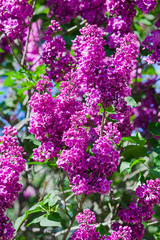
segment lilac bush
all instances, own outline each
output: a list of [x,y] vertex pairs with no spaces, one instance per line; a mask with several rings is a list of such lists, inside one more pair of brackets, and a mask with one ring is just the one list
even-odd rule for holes
[[0,126],[2,133],[0,140],[0,239],[5,240],[15,239],[20,240],[33,239],[112,240],[122,239],[127,240],[154,239],[159,239],[159,224],[160,172],[160,157],[159,138],[160,134],[159,111],[160,98],[159,93],[160,31],[160,2],[155,0],[91,0],[8,0],[0,0],[0,67],[0,83],[2,87],[0,106]]

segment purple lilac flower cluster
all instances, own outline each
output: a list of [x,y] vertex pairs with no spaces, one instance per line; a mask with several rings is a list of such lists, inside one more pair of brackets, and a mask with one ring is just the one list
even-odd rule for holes
[[11,208],[14,202],[17,198],[18,196],[18,192],[21,191],[22,186],[19,182],[19,177],[21,173],[25,168],[25,160],[23,157],[23,148],[18,145],[18,142],[15,136],[17,132],[15,128],[8,127],[10,128],[5,128],[3,132],[3,136],[0,137],[0,192],[0,239],[5,240],[11,240],[13,237],[14,230],[11,223],[7,217],[5,216],[5,212],[7,208]]
[[6,34],[10,39],[11,40],[15,40],[13,39],[19,38],[23,39],[23,37],[24,37],[27,24],[26,20],[27,18],[32,16],[32,8],[30,4],[29,5],[27,0],[1,0],[0,3],[0,31]]
[[129,31],[134,17],[136,13],[135,6],[138,6],[143,12],[147,13],[152,10],[156,7],[156,0],[147,1],[149,0],[139,0],[141,1],[135,0],[134,1],[128,0],[72,0],[48,0],[47,3],[51,10],[51,15],[53,15],[62,23],[67,23],[70,19],[75,17],[79,15],[84,19],[86,19],[88,23],[93,24],[101,25],[108,22],[108,19],[106,15],[106,11],[110,15],[109,24],[109,28],[111,32],[116,32],[116,34],[121,32],[126,33]]
[[[118,217],[123,221],[123,225],[127,225],[122,229],[125,233],[125,227],[126,227],[127,231],[129,230],[130,235],[125,236],[129,238],[123,238],[122,239],[130,240],[141,240],[144,234],[144,226],[141,221],[147,221],[152,219],[152,215],[154,214],[153,208],[155,204],[159,204],[160,192],[160,179],[156,179],[155,181],[151,179],[152,180],[147,180],[146,184],[144,183],[136,189],[136,195],[138,198],[137,203],[135,202],[130,203],[127,209],[123,209],[121,208],[118,213]],[[113,238],[108,239],[121,239],[122,238],[118,238],[114,238],[114,236],[118,235],[119,232],[122,227],[118,224],[113,227],[114,231],[111,236],[112,237],[113,234]]]
[[100,236],[100,233],[97,231],[96,226],[96,219],[95,215],[91,210],[87,209],[83,210],[83,213],[79,213],[76,218],[78,223],[80,223],[78,230],[74,232],[71,238],[71,240],[77,240],[81,239],[86,240],[100,240],[98,239],[105,240],[121,240],[119,239],[127,240],[131,240],[131,235],[132,231],[131,227],[127,226],[121,227],[123,226],[119,226],[117,231],[113,232],[112,232],[111,236],[106,236],[104,235]]
[[110,240],[129,240],[133,239],[131,237],[132,231],[131,227],[127,226],[121,227],[123,226],[119,226],[117,230],[117,231],[112,232],[111,235],[112,236],[107,236],[107,238],[105,239]]
[[142,1],[136,0],[133,1],[129,0],[108,0],[110,1],[106,1],[106,7],[107,11],[110,15],[107,26],[106,31],[110,34],[109,39],[109,44],[110,48],[114,48],[116,47],[118,42],[119,42],[119,38],[123,36],[129,32],[132,32],[131,29],[133,18],[135,17],[136,13],[135,6],[138,6],[142,11],[143,12],[147,13],[152,10],[156,7],[156,1],[154,0],[150,1],[146,0],[140,0]]
[[143,46],[145,50],[146,48],[149,52],[150,53],[145,60],[148,64],[152,64],[157,63],[159,66],[160,62],[160,18],[157,18],[159,19],[155,22],[155,26],[158,28],[155,30],[151,31],[150,35],[146,37],[144,41],[143,42]]
[[151,31],[151,34],[145,38],[144,43],[144,48],[148,49],[151,54],[150,56],[149,54],[145,61],[149,62],[148,63],[148,64],[152,64],[156,63],[160,64],[160,29],[158,29],[154,31]]
[[66,23],[70,21],[70,19],[75,17],[79,15],[81,16],[89,22],[87,23],[93,24],[97,24],[99,25],[104,23],[105,21],[106,23],[105,10],[105,0],[58,0],[48,0],[48,6],[51,7],[51,12],[50,14],[55,16],[61,23]]
[[59,95],[56,99],[52,97],[52,93],[53,83],[49,82],[48,77],[44,77],[37,83],[37,90],[31,98],[30,103],[31,108],[33,113],[30,119],[30,127],[29,129],[31,133],[35,135],[35,136],[41,143],[39,148],[34,150],[33,156],[35,161],[44,161],[50,158],[56,157],[59,152],[63,147],[62,136],[64,131],[70,127],[70,117],[77,109],[78,111],[80,106],[79,102],[72,98],[67,97]]
[[[103,240],[107,240],[107,238],[103,235],[104,236],[100,236],[100,234],[96,229],[96,223],[95,225],[96,220],[95,215],[91,210],[87,209],[86,208],[83,212],[83,213],[78,214],[76,218],[78,223],[81,223],[78,230],[74,232],[71,238],[71,240],[77,240],[81,239],[86,240],[99,240],[99,239]],[[95,224],[92,224],[93,223]]]
[[[124,125],[128,120],[132,111],[126,104],[124,97],[130,95],[130,89],[128,85],[131,79],[131,73],[135,67],[139,49],[139,45],[134,34],[129,34],[120,40],[116,53],[109,58],[105,56],[104,46],[106,42],[103,37],[107,34],[95,25],[86,24],[86,26],[80,30],[81,35],[76,37],[73,43],[74,57],[69,56],[73,66],[66,69],[61,67],[66,63],[67,53],[64,48],[64,42],[60,37],[56,36],[59,41],[52,39],[52,34],[61,28],[54,20],[46,33],[46,40],[47,44],[54,40],[58,45],[61,41],[63,47],[55,45],[49,45],[45,53],[49,54],[53,52],[50,65],[51,70],[57,81],[63,80],[61,84],[62,89],[60,94],[56,99],[52,97],[51,91],[52,85],[46,77],[39,81],[37,88],[38,92],[33,95],[30,102],[33,114],[30,123],[30,132],[35,134],[36,138],[41,141],[40,147],[34,150],[33,158],[37,161],[43,161],[49,158],[57,157],[61,150],[57,163],[58,167],[62,167],[64,171],[68,172],[72,189],[77,194],[98,192],[104,194],[108,192],[110,183],[106,178],[116,171],[118,164],[119,153],[116,148],[116,144],[120,141],[121,135],[125,135],[129,130],[129,123],[125,133]],[[115,117],[117,123],[110,122],[106,120],[108,113],[106,109],[112,105],[116,112]],[[100,113],[100,107],[104,109]],[[53,56],[58,60],[54,61]]]
[[154,122],[158,120],[159,122],[159,116],[160,118],[158,106],[159,108],[159,106],[155,96],[160,94],[157,94],[154,87],[153,87],[156,82],[157,79],[150,79],[143,83],[141,82],[133,85],[137,87],[136,88],[133,92],[133,94],[137,92],[138,90],[139,94],[143,95],[140,102],[138,102],[138,106],[133,109],[134,115],[135,115],[134,124],[134,128],[138,131],[140,131],[143,136],[147,136],[148,134],[148,130],[149,122]]
[[47,73],[50,79],[55,79],[56,82],[62,81],[63,76],[69,71],[70,71],[72,61],[73,61],[69,52],[67,52],[65,46],[65,42],[62,37],[63,36],[54,35],[58,33],[57,32],[61,31],[61,27],[60,27],[59,23],[52,19],[51,24],[45,34],[46,35],[43,39],[45,40],[45,43],[43,49],[43,59],[44,63],[50,67],[50,69]]

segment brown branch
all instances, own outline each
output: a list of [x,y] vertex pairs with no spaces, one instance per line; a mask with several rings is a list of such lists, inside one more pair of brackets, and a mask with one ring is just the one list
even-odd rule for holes
[[12,45],[9,38],[5,32],[5,34],[6,38],[11,49],[15,58],[20,66],[23,68],[25,67],[23,66],[18,58],[14,52]]
[[71,221],[71,217],[69,213],[68,212],[66,202],[64,190],[62,179],[60,173],[59,171],[59,173],[60,183],[62,188],[63,196],[64,200],[65,212],[70,219]]
[[106,115],[105,108],[103,114],[102,118],[101,129],[101,133],[100,134],[102,138],[103,135],[103,131],[105,123],[105,121],[104,123]]
[[78,207],[73,216],[69,226],[67,230],[64,235],[63,239],[61,240],[66,240],[69,233],[71,229],[77,214],[79,213],[77,212],[80,212],[84,201],[86,197],[83,193],[82,195],[79,207]]
[[47,181],[45,181],[43,191],[38,201],[39,202],[43,199],[45,191],[47,185]]

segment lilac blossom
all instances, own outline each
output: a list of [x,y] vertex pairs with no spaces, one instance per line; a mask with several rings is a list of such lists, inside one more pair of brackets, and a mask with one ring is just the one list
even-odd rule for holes
[[21,173],[25,168],[25,160],[23,157],[24,152],[23,148],[18,145],[18,142],[15,136],[17,133],[16,129],[11,127],[7,128],[5,127],[4,131],[3,132],[3,136],[0,137],[0,192],[0,239],[7,240],[12,239],[13,237],[13,233],[14,231],[11,222],[9,222],[9,219],[5,216],[5,212],[7,208],[11,208],[16,199],[17,199],[19,191],[23,190],[22,189],[22,184],[19,183],[19,177]]

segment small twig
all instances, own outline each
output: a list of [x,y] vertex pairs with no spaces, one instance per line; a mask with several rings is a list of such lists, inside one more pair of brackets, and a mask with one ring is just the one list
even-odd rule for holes
[[17,131],[20,131],[23,127],[27,125],[29,121],[29,118],[26,118],[24,119],[17,124],[15,126]]
[[64,200],[65,212],[70,219],[71,219],[71,217],[69,213],[68,212],[66,204],[66,200],[65,197],[63,184],[62,179],[59,171],[59,176],[62,189],[63,195]]
[[77,25],[74,26],[70,28],[61,34],[63,35],[72,31],[76,29],[87,22],[87,20],[83,20],[82,22]]
[[147,226],[150,226],[155,224],[160,223],[160,221],[155,221],[153,222],[147,223]]
[[12,45],[9,38],[5,32],[5,35],[7,39],[9,45],[12,51],[14,56],[18,63],[23,69],[25,67],[23,66],[18,58],[14,52]]
[[47,181],[45,181],[43,191],[38,201],[39,202],[43,199],[45,191],[47,185]]
[[66,240],[68,235],[71,230],[73,224],[77,214],[78,214],[79,211],[81,211],[82,206],[85,199],[85,195],[83,194],[81,198],[80,204],[76,211],[75,212],[73,216],[69,226],[67,230],[64,235],[63,239],[61,240]]
[[101,129],[101,133],[100,134],[102,138],[103,135],[103,131],[105,123],[104,122],[106,115],[105,108],[103,114],[102,118]]
[[75,193],[73,193],[65,199],[66,202],[70,200],[72,197],[76,196]]

